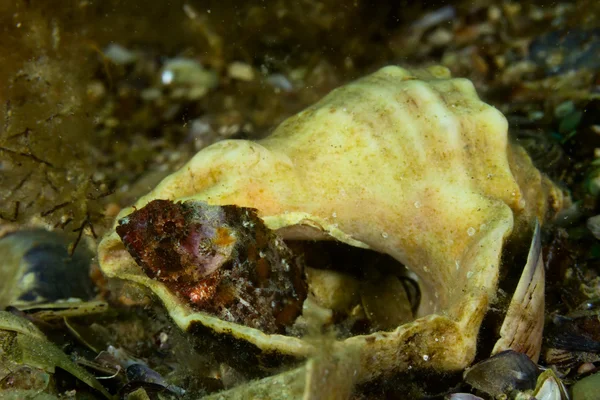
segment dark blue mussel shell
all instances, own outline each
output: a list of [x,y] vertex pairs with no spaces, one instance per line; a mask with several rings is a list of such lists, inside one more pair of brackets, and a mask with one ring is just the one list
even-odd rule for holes
[[20,289],[17,300],[22,302],[41,301],[54,301],[62,299],[75,298],[86,300],[93,299],[95,292],[95,288],[90,276],[90,264],[93,255],[91,251],[80,244],[71,255],[69,251],[71,241],[60,233],[41,229],[27,229],[10,233],[0,239],[0,247],[5,254],[2,258],[16,260],[20,264],[14,271],[20,275],[18,282]]

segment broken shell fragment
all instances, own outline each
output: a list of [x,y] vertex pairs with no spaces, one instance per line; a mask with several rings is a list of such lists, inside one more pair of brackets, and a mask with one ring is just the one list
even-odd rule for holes
[[[508,140],[506,118],[497,110],[479,99],[470,81],[451,78],[448,70],[442,67],[414,70],[390,66],[337,89],[312,106],[283,122],[270,136],[260,141],[224,140],[202,150],[180,170],[163,180],[154,190],[120,213],[122,219],[155,200],[189,201],[254,208],[267,227],[288,240],[335,240],[350,245],[388,254],[417,274],[420,287],[421,301],[414,320],[389,331],[351,337],[334,343],[335,349],[357,353],[356,380],[360,383],[385,373],[414,367],[458,370],[467,366],[474,358],[479,327],[491,301],[495,300],[502,250],[507,236],[520,237],[529,233],[536,217],[543,222],[563,207],[563,193],[535,168],[524,150]],[[148,277],[131,256],[116,230],[104,238],[99,247],[100,266],[108,276],[134,281],[151,289],[161,299],[175,322],[185,331],[199,324],[218,334],[227,333],[263,351],[305,357],[315,352],[315,347],[299,337],[272,335],[201,312],[180,298],[167,283]]]
[[516,393],[512,393],[511,398],[515,400],[569,400],[569,397],[566,388],[562,382],[550,368],[541,373],[537,380],[536,386],[534,390],[518,391]]
[[[566,388],[562,382],[551,369],[547,369],[538,378],[536,387],[533,393],[533,398],[537,400],[568,400],[569,398]],[[517,400],[520,398],[517,395]]]
[[541,247],[541,233],[539,224],[536,220],[532,241],[526,263],[503,322],[500,332],[500,338],[495,344],[492,354],[496,354],[506,350],[512,350],[526,354],[536,363],[540,355],[542,340],[542,334],[544,326],[544,298],[545,286],[543,257]]

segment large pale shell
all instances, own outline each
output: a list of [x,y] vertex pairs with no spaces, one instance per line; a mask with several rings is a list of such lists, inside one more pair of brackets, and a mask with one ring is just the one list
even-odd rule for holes
[[[256,208],[268,227],[278,230],[285,238],[334,239],[352,245],[387,253],[407,266],[419,276],[423,298],[418,314],[420,318],[391,331],[349,338],[335,345],[359,354],[355,376],[360,382],[382,373],[414,366],[451,370],[464,368],[474,357],[478,331],[484,315],[496,292],[502,245],[511,232],[520,233],[529,230],[535,217],[543,220],[562,206],[562,193],[534,167],[524,150],[508,141],[506,118],[497,110],[479,99],[470,80],[451,78],[448,70],[440,66],[418,71],[390,66],[331,92],[318,103],[285,121],[268,137],[262,141],[226,140],[207,147],[135,204],[138,209],[154,199],[186,200],[192,199],[220,205],[232,204]],[[193,313],[160,283],[144,276],[113,230],[100,244],[99,257],[102,269],[107,275],[135,281],[147,286],[161,298],[176,323],[185,330],[196,321],[220,333],[232,330],[232,325],[202,313]],[[265,335],[256,329],[235,326],[235,335],[263,349],[301,356],[311,355],[314,346],[301,339],[277,335]],[[134,208],[125,208],[119,217],[127,216]]]

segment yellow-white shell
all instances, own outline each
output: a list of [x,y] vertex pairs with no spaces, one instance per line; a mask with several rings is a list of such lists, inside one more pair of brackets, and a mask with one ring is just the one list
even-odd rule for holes
[[[414,71],[390,66],[335,90],[314,105],[283,122],[270,136],[257,142],[241,140],[224,140],[203,150],[134,205],[139,209],[153,199],[198,200],[221,205],[232,204],[256,208],[268,227],[278,230],[285,238],[335,239],[353,246],[368,248],[393,256],[419,275],[423,296],[418,319],[393,331],[349,338],[335,345],[360,353],[357,380],[362,381],[390,370],[421,366],[447,370],[464,368],[474,358],[477,332],[490,301],[495,297],[503,241],[514,231],[524,231],[536,217],[541,220],[562,206],[562,193],[534,167],[524,150],[508,141],[506,118],[496,109],[480,100],[470,80],[452,78],[443,66]],[[100,243],[99,254],[101,267],[108,276],[133,280],[148,286],[161,298],[177,323],[185,330],[194,319],[220,332],[231,328],[229,324],[202,313],[193,313],[157,282],[146,277],[127,252],[114,230]],[[251,328],[238,327],[235,333],[261,348],[304,356],[310,354],[313,346],[300,339],[277,335],[268,336]],[[119,214],[121,218],[134,209],[128,207]]]

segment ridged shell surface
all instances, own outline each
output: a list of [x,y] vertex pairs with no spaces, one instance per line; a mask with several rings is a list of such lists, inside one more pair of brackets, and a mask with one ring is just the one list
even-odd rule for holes
[[[477,332],[490,301],[495,297],[503,242],[512,232],[519,233],[530,228],[535,217],[543,221],[563,206],[562,193],[534,167],[524,150],[508,140],[506,119],[498,110],[480,100],[470,80],[452,78],[443,66],[414,71],[391,66],[337,89],[312,106],[283,122],[269,137],[257,142],[238,140],[221,141],[201,151],[180,170],[170,176],[134,205],[138,210],[153,199],[196,200],[219,205],[235,205],[255,208],[268,227],[288,238],[333,239],[391,255],[418,275],[423,293],[418,319],[393,331],[349,338],[338,345],[361,353],[358,381],[389,371],[414,366],[460,369],[474,358]],[[161,285],[144,276],[113,231],[100,244],[100,264],[107,275],[138,281],[156,291],[181,327],[185,329],[194,318],[218,331],[222,325],[210,318],[184,309]],[[300,355],[309,355],[311,346],[299,339],[276,335],[270,337],[249,328],[240,328],[240,336],[262,348]],[[123,209],[119,217],[129,215],[133,208]]]

